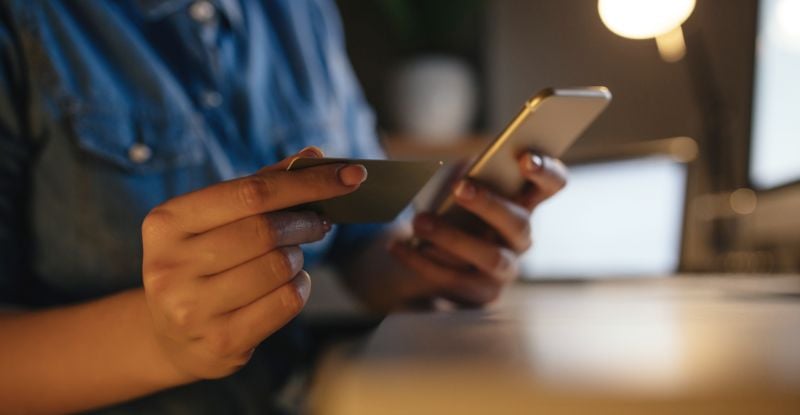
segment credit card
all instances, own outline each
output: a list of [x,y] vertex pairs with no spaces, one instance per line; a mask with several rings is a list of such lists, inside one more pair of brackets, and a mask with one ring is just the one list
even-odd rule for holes
[[329,164],[361,164],[367,169],[368,177],[355,192],[331,199],[314,202],[297,207],[296,210],[311,210],[323,216],[333,223],[351,224],[356,223],[378,223],[391,222],[405,209],[417,194],[444,163],[440,161],[417,161],[371,160],[335,158],[298,158],[292,162],[287,169],[289,171]]

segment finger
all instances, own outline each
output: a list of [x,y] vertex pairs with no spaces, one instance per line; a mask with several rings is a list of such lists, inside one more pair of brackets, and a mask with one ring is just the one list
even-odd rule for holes
[[509,246],[516,252],[520,253],[525,251],[531,246],[530,227],[530,212],[523,207],[511,201],[496,195],[487,189],[477,185],[468,180],[462,180],[457,184],[454,194],[456,202],[465,209],[473,213],[496,230]]
[[402,243],[395,243],[390,246],[390,253],[399,261],[417,275],[420,293],[442,296],[457,302],[472,304],[485,304],[497,298],[500,289],[500,285],[491,281],[487,278],[475,278],[474,274],[459,272],[438,264]]
[[225,338],[232,344],[221,347],[233,353],[244,351],[255,347],[267,337],[282,327],[295,317],[300,312],[307,302],[311,286],[310,278],[307,272],[301,270],[292,280],[250,304],[235,311],[228,315],[224,325],[227,331]]
[[529,189],[522,196],[519,201],[522,205],[531,210],[541,203],[554,195],[566,186],[568,173],[567,169],[560,160],[528,152],[518,158],[519,167],[524,177],[528,180],[531,185]]
[[218,273],[258,257],[279,247],[292,246],[314,242],[322,239],[331,227],[327,220],[312,212],[306,211],[291,212],[281,211],[251,216],[192,237],[184,241],[176,257],[185,259],[181,261],[196,271],[194,275],[209,275]]
[[269,171],[222,183],[172,199],[157,209],[161,209],[161,220],[187,234],[198,234],[234,221],[262,213],[279,210],[313,201],[328,199],[350,193],[356,190],[367,177],[366,169],[361,165],[330,164],[293,171]]
[[321,158],[325,156],[323,150],[315,146],[308,146],[299,151],[297,154],[287,157],[275,164],[260,169],[259,172],[278,171],[286,170],[297,158]]
[[[150,242],[161,240],[169,240],[162,236],[173,237],[175,232],[171,229],[172,225],[172,215],[167,212],[163,205],[155,210],[148,215],[143,224],[142,229],[145,236],[149,238]],[[298,158],[304,157],[308,158],[323,157],[324,153],[320,148],[313,146],[308,146],[292,156],[286,158],[274,165],[262,168],[258,173],[265,173],[271,171],[281,171],[286,170],[291,163]]]
[[250,304],[289,282],[302,270],[303,262],[303,252],[298,246],[279,248],[234,268],[201,280],[198,290],[199,303],[204,304],[209,316],[223,314]]
[[417,250],[423,254],[426,258],[430,259],[439,264],[455,270],[465,271],[470,272],[474,267],[460,258],[444,250],[440,249],[435,245],[429,241],[420,239],[420,243],[416,245]]
[[500,283],[504,283],[513,279],[517,275],[516,255],[508,249],[470,235],[453,227],[429,214],[421,214],[414,220],[414,228],[418,236],[434,244],[440,249],[445,251],[474,266],[490,277]]

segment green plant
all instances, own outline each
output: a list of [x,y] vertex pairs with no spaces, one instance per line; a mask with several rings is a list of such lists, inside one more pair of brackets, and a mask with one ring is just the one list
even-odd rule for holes
[[484,5],[483,0],[377,0],[380,10],[385,17],[390,28],[392,37],[397,44],[399,50],[409,53],[432,52],[461,52],[467,48],[479,29],[476,24]]

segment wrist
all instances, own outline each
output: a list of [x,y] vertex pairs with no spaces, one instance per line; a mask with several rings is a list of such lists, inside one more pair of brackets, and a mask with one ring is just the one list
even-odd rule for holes
[[193,375],[180,364],[181,360],[181,354],[172,341],[158,331],[149,307],[143,290],[139,290],[138,301],[139,317],[146,341],[146,348],[149,358],[145,360],[150,362],[151,372],[157,374],[156,378],[159,382],[163,382],[163,386],[170,387],[194,382],[202,379]]

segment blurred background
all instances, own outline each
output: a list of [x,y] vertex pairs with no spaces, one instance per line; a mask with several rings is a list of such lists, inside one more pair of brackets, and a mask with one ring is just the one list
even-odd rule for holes
[[[534,247],[523,259],[522,282],[509,289],[505,298],[525,298],[532,305],[538,292],[548,299],[530,311],[532,318],[515,327],[517,308],[507,313],[460,313],[441,319],[412,314],[390,317],[354,353],[368,363],[352,390],[353,402],[374,402],[373,408],[394,407],[386,402],[427,402],[425,393],[447,409],[473,395],[485,405],[487,371],[479,370],[474,393],[464,391],[474,367],[469,360],[497,352],[515,364],[521,343],[537,345],[532,370],[557,376],[574,373],[568,384],[581,390],[593,367],[615,380],[633,360],[637,386],[686,370],[693,383],[702,371],[731,370],[718,378],[727,381],[739,377],[767,385],[742,355],[715,365],[730,350],[778,350],[794,341],[780,336],[793,330],[761,331],[795,313],[792,293],[761,297],[758,313],[743,310],[760,300],[732,297],[726,305],[689,295],[697,308],[672,306],[678,291],[660,291],[652,297],[634,289],[629,298],[617,297],[624,289],[651,284],[606,284],[613,296],[591,303],[591,295],[600,284],[586,284],[586,279],[667,277],[669,284],[701,284],[705,281],[748,282],[755,289],[772,292],[771,275],[800,272],[800,0],[339,0],[351,61],[376,112],[388,157],[454,160],[474,156],[514,117],[527,99],[545,87],[606,85],[615,96],[608,109],[563,158],[570,168],[569,186],[537,209],[532,220]],[[334,279],[314,278],[315,292],[306,310],[318,316],[317,332],[334,338],[344,325],[333,317],[348,304],[321,287]],[[425,382],[441,360],[458,367],[453,376]],[[538,396],[505,385],[498,389],[515,391],[497,401],[522,407],[523,396]],[[740,325],[723,337],[706,336],[723,328],[732,316]],[[697,325],[711,309],[727,310],[718,321]],[[334,385],[348,384],[341,381],[346,365],[335,366]],[[749,346],[753,340],[774,340],[772,347]],[[563,358],[568,364],[548,371],[548,364]],[[693,350],[710,351],[686,364]],[[790,359],[770,364],[777,368],[792,367]],[[369,366],[400,357],[397,365]],[[397,380],[409,366],[408,384]],[[614,315],[603,325],[592,318]],[[347,387],[335,389],[337,398],[347,394]],[[671,399],[678,387],[656,399]],[[694,397],[701,382],[687,387]],[[351,319],[349,328],[357,332],[360,324]],[[643,324],[621,323],[628,316]],[[553,334],[536,331],[543,327],[554,328]],[[582,324],[572,324],[567,316],[576,316]],[[581,395],[570,388],[569,401]],[[782,317],[765,310],[786,310]],[[532,382],[537,392],[547,383]],[[458,316],[484,316],[459,321]],[[715,403],[733,401],[715,396]],[[742,397],[756,389],[744,387]]]
[[516,1],[510,0],[339,0],[350,56],[368,99],[375,109],[390,158],[457,158],[474,155],[515,115],[525,100],[542,88],[605,84],[615,94],[611,106],[564,157],[572,172],[569,188],[538,210],[534,218],[535,248],[525,259],[525,278],[566,278],[580,276],[652,276],[676,273],[780,273],[800,270],[800,84],[800,0],[677,0],[665,2],[664,10],[637,10],[635,0]]

